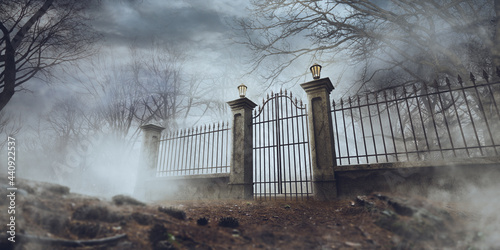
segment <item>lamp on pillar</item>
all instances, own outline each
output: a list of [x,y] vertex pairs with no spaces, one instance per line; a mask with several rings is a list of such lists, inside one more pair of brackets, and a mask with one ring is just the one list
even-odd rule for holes
[[234,199],[253,199],[253,130],[252,111],[257,105],[249,99],[245,97],[247,88],[244,84],[238,85],[239,99],[227,102],[231,109],[233,115],[232,130],[232,151],[229,180],[229,193],[227,197]]
[[300,85],[307,94],[308,101],[307,105],[309,136],[309,141],[312,176],[312,181],[314,193],[314,198],[318,200],[334,200],[337,196],[337,184],[335,178],[335,170],[336,164],[335,147],[333,129],[332,115],[330,103],[330,94],[334,87],[328,77],[320,79],[321,66],[315,63],[310,69],[314,80]]
[[318,64],[315,64],[310,67],[311,74],[312,72],[313,79],[317,80],[318,78],[319,80],[322,66]]
[[240,98],[244,98],[246,96],[247,86],[242,83],[242,84],[239,85],[238,88]]

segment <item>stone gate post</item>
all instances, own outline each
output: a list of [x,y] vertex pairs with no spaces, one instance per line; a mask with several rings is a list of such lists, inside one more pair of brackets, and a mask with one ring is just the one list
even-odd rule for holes
[[335,182],[334,168],[336,165],[336,159],[334,147],[333,126],[331,117],[330,94],[334,88],[328,77],[320,79],[301,84],[301,86],[307,94],[308,102],[308,116],[311,158],[313,179],[312,177],[313,185],[314,198],[318,200],[329,200],[337,198],[336,180]]
[[252,116],[252,112],[256,104],[247,98],[243,97],[232,101],[227,102],[231,109],[233,117],[232,130],[232,144],[231,167],[229,182],[229,198],[238,199],[253,199],[253,139]]
[[139,165],[135,188],[134,192],[134,196],[141,199],[147,200],[151,199],[150,198],[147,191],[149,187],[147,186],[149,179],[154,178],[158,160],[159,146],[159,141],[161,132],[165,128],[151,124],[147,124],[140,127],[143,135],[141,148],[140,157],[138,165]]

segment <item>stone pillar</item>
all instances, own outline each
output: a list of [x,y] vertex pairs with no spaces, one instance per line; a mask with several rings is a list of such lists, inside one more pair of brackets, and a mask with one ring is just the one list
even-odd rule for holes
[[253,199],[253,139],[252,116],[252,112],[256,104],[247,98],[242,98],[227,102],[231,108],[233,116],[231,169],[229,181],[230,198],[237,199]]
[[329,78],[324,78],[301,84],[301,87],[306,91],[308,100],[308,115],[311,161],[312,162],[313,186],[314,198],[318,200],[331,200],[337,198],[336,180],[335,182],[334,168],[336,165],[336,159],[334,147],[333,126],[331,117],[330,94],[334,88]]
[[142,131],[143,136],[141,148],[140,157],[138,167],[139,165],[134,194],[137,198],[145,200],[150,200],[150,196],[147,191],[152,187],[148,187],[148,183],[150,179],[155,177],[157,163],[158,161],[159,145],[159,141],[161,132],[165,128],[151,124],[147,124],[140,127]]

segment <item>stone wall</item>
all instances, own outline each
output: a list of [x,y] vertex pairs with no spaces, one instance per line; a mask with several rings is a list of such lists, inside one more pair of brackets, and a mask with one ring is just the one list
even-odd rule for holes
[[376,164],[357,165],[337,167],[335,173],[337,184],[337,193],[340,198],[352,198],[358,195],[367,194],[374,192],[397,192],[405,194],[414,194],[427,196],[437,192],[443,191],[447,193],[459,195],[466,189],[472,186],[479,187],[486,187],[497,183],[500,178],[500,158],[477,158],[458,161],[417,162]]
[[136,197],[146,201],[177,200],[188,200],[221,199],[228,199],[230,190],[228,186],[229,180],[229,174],[210,174],[208,175],[199,175],[170,177],[156,177],[147,181],[148,185],[148,189],[143,193],[143,197]]

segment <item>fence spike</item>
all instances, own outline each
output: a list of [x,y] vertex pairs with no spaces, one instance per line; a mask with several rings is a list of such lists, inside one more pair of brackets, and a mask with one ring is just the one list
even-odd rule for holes
[[273,91],[271,91],[271,97],[275,96],[274,95]]
[[470,72],[470,79],[475,86],[476,79],[474,75],[473,76],[472,72]]
[[290,98],[293,99],[292,91],[290,91],[289,94],[290,94]]
[[447,78],[446,76],[445,81],[448,87],[449,86],[451,85],[450,81],[448,77]]
[[295,99],[295,104],[298,104],[298,100],[296,96]]
[[303,105],[303,101],[301,99],[300,101],[300,107],[304,106]]
[[463,81],[460,75],[458,75],[457,79],[460,85],[464,84],[463,83]]
[[284,93],[286,97],[287,94],[287,90],[285,88]]
[[488,73],[484,70],[482,71],[483,77],[486,81],[488,84],[489,82],[489,77]]
[[343,107],[344,103],[343,99],[340,100],[341,107]]
[[269,94],[266,94],[266,99],[269,99]]

